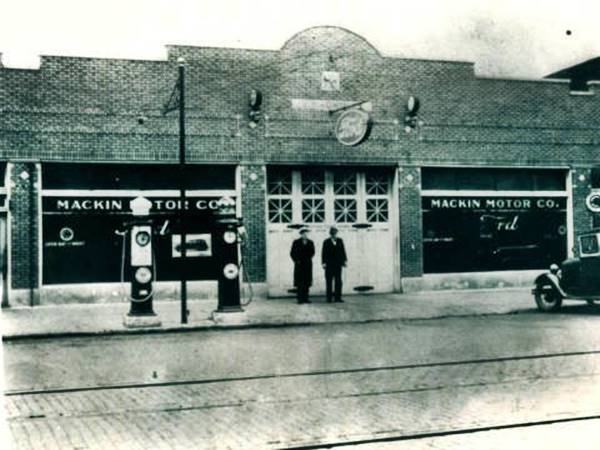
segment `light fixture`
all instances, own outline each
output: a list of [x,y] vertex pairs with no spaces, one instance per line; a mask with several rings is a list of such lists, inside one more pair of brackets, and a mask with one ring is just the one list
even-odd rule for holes
[[261,115],[262,95],[261,91],[257,89],[251,89],[249,97],[249,111],[248,116],[250,121],[248,125],[252,128],[255,128],[260,120]]
[[417,115],[420,107],[420,102],[418,98],[410,95],[406,103],[404,120],[405,128],[405,133],[410,133],[419,123]]

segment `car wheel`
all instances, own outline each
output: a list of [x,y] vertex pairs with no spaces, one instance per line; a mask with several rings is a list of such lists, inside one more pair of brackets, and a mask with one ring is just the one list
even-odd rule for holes
[[562,297],[555,287],[550,283],[546,282],[538,285],[535,294],[535,301],[537,306],[540,311],[547,312],[557,311],[561,308],[562,304]]

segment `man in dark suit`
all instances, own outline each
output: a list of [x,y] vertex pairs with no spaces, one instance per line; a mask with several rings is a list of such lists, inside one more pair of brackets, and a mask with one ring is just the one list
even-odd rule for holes
[[347,259],[345,248],[342,239],[337,237],[338,229],[334,226],[330,228],[330,237],[323,242],[322,251],[322,263],[325,270],[326,286],[327,302],[332,302],[332,284],[334,284],[334,295],[333,297],[335,302],[343,302],[341,297],[342,287],[342,267],[346,267]]
[[308,228],[300,228],[300,238],[294,240],[290,253],[291,258],[294,262],[294,285],[297,290],[297,304],[311,303],[308,297],[309,289],[312,284],[312,259],[315,253],[315,248],[313,242],[308,237]]

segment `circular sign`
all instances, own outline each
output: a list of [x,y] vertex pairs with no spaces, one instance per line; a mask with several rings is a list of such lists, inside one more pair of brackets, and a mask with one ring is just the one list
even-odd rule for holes
[[371,122],[369,114],[361,110],[355,109],[344,111],[339,117],[335,126],[335,134],[338,141],[342,144],[348,146],[352,146],[357,145],[366,139],[370,131]]
[[237,236],[235,232],[230,230],[228,230],[224,232],[223,237],[224,241],[228,244],[232,244],[236,242],[237,240]]
[[600,212],[600,192],[592,192],[587,196],[586,201],[586,205],[589,210],[596,213]]
[[71,241],[74,237],[74,231],[69,227],[65,227],[60,230],[59,235],[60,239],[65,242],[67,242]]
[[224,275],[227,279],[232,280],[236,278],[238,276],[239,270],[237,265],[232,263],[230,263],[224,266],[223,273]]
[[143,284],[149,283],[152,277],[152,273],[148,267],[140,267],[136,270],[135,274],[135,278],[138,283]]
[[149,243],[150,239],[150,235],[148,232],[144,231],[140,231],[136,234],[135,239],[136,243],[140,246],[145,246]]

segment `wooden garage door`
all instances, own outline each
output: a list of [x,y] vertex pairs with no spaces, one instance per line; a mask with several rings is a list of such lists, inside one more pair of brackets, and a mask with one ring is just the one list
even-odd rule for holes
[[281,167],[271,167],[268,172],[267,275],[270,296],[283,296],[293,294],[293,265],[289,253],[293,240],[298,237],[298,227],[307,226],[310,230],[310,237],[315,243],[316,253],[313,263],[313,287],[310,292],[317,295],[325,293],[324,276],[321,266],[321,244],[328,236],[329,227],[334,224],[339,230],[339,235],[345,241],[348,258],[348,266],[344,273],[344,293],[368,291],[375,292],[391,292],[394,288],[394,274],[398,259],[396,242],[397,228],[393,213],[392,190],[393,171],[389,169],[309,168],[299,170]]

